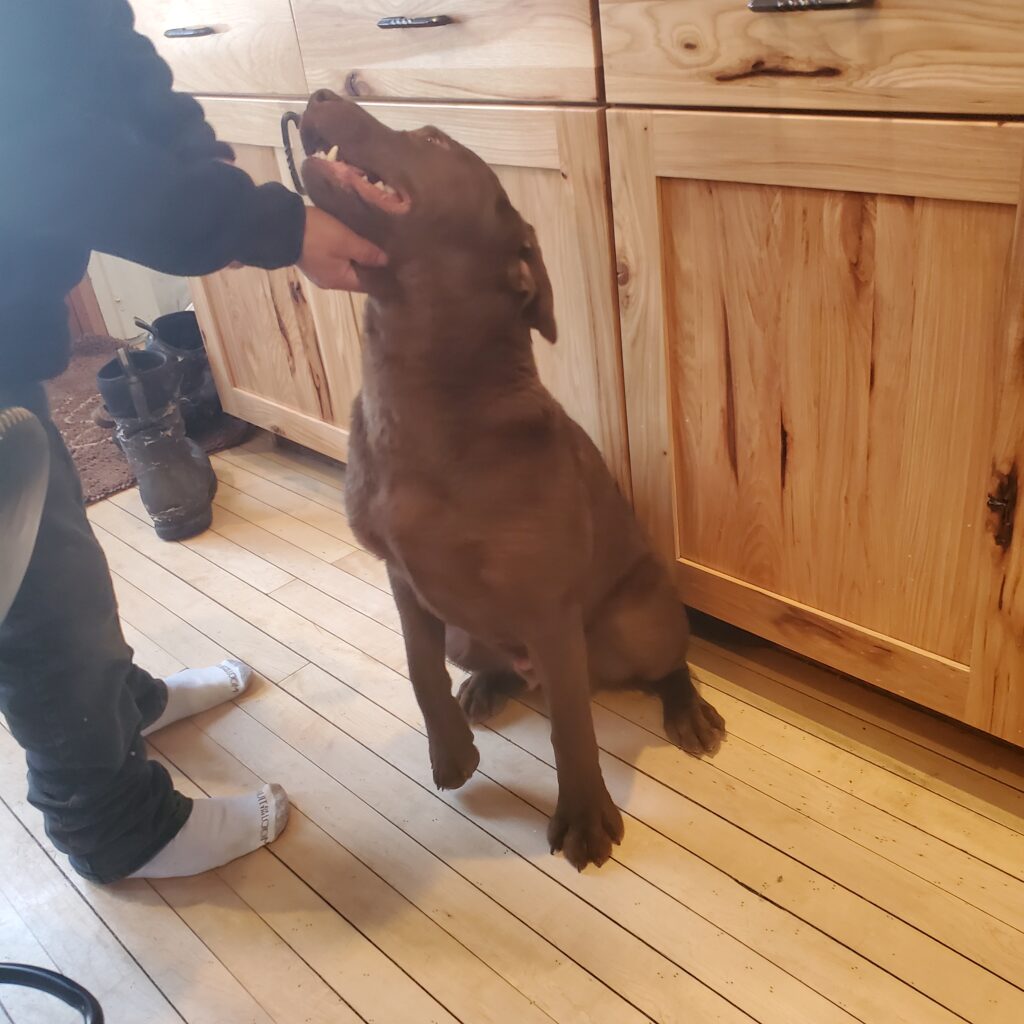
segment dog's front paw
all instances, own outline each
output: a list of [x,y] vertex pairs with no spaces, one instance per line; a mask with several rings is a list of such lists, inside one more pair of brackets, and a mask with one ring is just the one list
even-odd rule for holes
[[456,743],[431,744],[430,755],[434,783],[439,790],[454,790],[463,786],[473,775],[479,765],[480,755],[470,735],[468,740]]
[[602,783],[599,792],[584,800],[559,799],[555,813],[550,820],[547,833],[552,854],[561,850],[568,862],[581,872],[589,863],[600,867],[611,857],[613,845],[618,845],[623,838],[624,826],[621,815]]
[[726,734],[725,721],[715,708],[698,694],[694,694],[694,700],[684,707],[665,705],[664,727],[670,740],[683,750],[695,756],[713,756],[717,753]]

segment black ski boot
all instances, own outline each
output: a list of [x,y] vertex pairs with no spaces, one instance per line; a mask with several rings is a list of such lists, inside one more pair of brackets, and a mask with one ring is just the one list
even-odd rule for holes
[[122,349],[116,358],[102,367],[97,376],[98,388],[115,426],[115,437],[137,479],[143,503],[160,538],[168,541],[184,539],[207,530],[212,520],[212,502],[217,482],[208,457],[202,449],[187,437],[177,398],[180,369],[160,352]]
[[194,311],[174,312],[157,318],[151,324],[136,316],[135,324],[147,333],[145,349],[162,353],[170,362],[178,364],[181,376],[179,399],[182,414],[189,432],[208,424],[222,413],[222,408],[210,368],[202,334]]

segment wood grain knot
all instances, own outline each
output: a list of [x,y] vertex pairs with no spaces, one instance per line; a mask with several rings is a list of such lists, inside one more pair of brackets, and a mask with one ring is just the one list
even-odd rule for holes
[[617,282],[620,287],[627,285],[631,278],[631,274],[629,266],[625,261],[620,259],[616,264],[616,274]]
[[842,75],[841,69],[831,66],[825,66],[808,69],[790,68],[781,63],[770,64],[762,59],[758,59],[745,70],[733,72],[723,72],[715,76],[717,82],[726,83],[761,77],[831,78]]
[[1006,473],[996,471],[995,476],[996,484],[990,492],[986,503],[990,513],[990,526],[995,542],[1004,552],[1008,550],[1013,540],[1016,507],[1018,495],[1018,469],[1015,462]]
[[347,76],[345,82],[345,91],[349,96],[356,97],[362,97],[370,95],[372,91],[370,85],[363,80],[358,71],[352,71]]

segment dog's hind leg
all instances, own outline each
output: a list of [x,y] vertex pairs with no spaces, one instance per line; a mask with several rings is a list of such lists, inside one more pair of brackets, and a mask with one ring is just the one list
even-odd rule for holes
[[523,692],[527,687],[526,681],[516,673],[509,671],[475,671],[463,682],[458,694],[458,700],[470,724],[482,724],[494,717],[503,709],[510,699]]
[[685,610],[678,600],[667,574],[660,564],[652,559],[640,564],[609,598],[589,626],[587,634],[590,666],[594,684],[596,688],[633,688],[656,693],[662,701],[665,731],[671,741],[694,756],[711,755],[717,752],[725,733],[724,721],[714,708],[699,695],[694,686],[686,662],[689,632]]
[[681,668],[677,669],[654,684],[654,689],[662,701],[664,729],[669,739],[680,748],[695,756],[714,756],[718,751],[725,736],[725,721],[714,707],[700,696],[692,681],[688,667],[684,664]]
[[458,694],[458,700],[468,720],[474,724],[482,724],[499,713],[509,700],[526,688],[527,683],[514,669],[514,661],[501,652],[460,629],[448,625],[446,632],[446,652],[448,660],[471,674],[463,683]]

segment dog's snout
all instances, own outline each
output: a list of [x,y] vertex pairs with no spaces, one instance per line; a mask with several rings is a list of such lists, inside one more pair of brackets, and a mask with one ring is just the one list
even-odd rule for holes
[[341,100],[340,96],[331,90],[325,88],[318,90],[311,95],[310,102],[316,104]]

